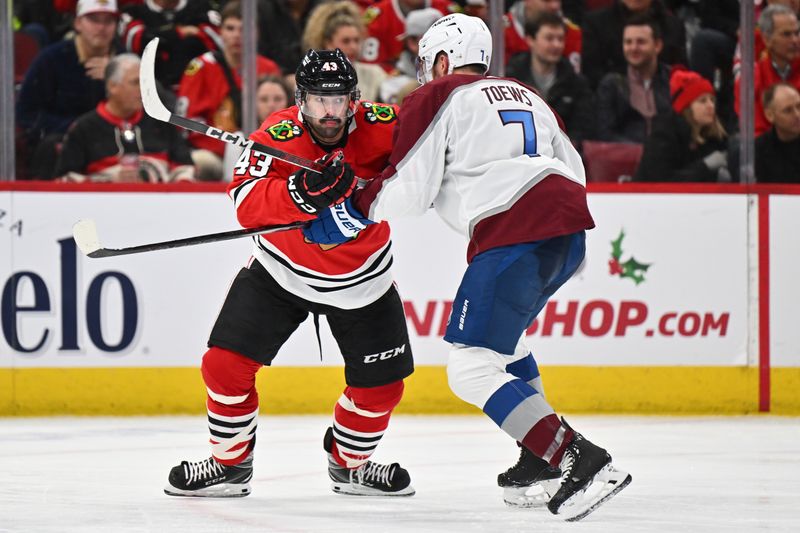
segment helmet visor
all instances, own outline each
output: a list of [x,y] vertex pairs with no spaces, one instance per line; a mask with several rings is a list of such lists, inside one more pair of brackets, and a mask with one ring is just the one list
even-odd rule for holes
[[428,64],[431,63],[424,57],[417,57],[415,62],[416,70],[417,81],[422,85],[431,81],[432,81],[432,65]]
[[317,119],[329,118],[335,118],[342,119],[351,117],[355,111],[355,102],[350,93],[333,95],[327,94],[317,94],[310,92],[303,94],[300,100],[299,105],[301,113],[306,116]]

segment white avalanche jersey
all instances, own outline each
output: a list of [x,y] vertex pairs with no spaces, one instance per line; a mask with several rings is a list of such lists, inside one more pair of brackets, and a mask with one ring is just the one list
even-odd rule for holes
[[560,120],[534,90],[512,79],[467,75],[450,75],[424,85],[404,100],[403,111],[395,130],[394,144],[388,167],[356,195],[356,206],[372,220],[386,220],[401,216],[423,214],[432,204],[448,225],[469,238],[468,261],[478,253],[494,247],[545,239],[573,233],[595,227],[586,203],[585,172],[579,155],[560,126]]

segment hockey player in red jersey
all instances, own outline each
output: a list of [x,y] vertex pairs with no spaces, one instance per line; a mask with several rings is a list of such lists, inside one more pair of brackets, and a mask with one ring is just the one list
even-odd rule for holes
[[506,433],[521,445],[520,461],[497,478],[507,504],[523,506],[547,506],[552,513],[571,521],[581,519],[629,484],[631,476],[613,467],[608,452],[589,441],[558,417],[544,397],[542,382],[534,357],[525,344],[525,332],[554,292],[575,273],[585,254],[585,231],[595,226],[587,205],[584,167],[553,110],[531,90],[515,80],[485,76],[492,56],[492,38],[485,24],[478,18],[455,14],[438,19],[419,41],[418,76],[424,85],[406,98],[387,169],[351,197],[324,212],[304,230],[311,241],[332,244],[357,237],[360,227],[369,229],[374,221],[425,213],[432,204],[447,224],[468,237],[467,259],[469,264],[455,296],[445,338],[451,345],[447,367],[449,385],[456,395],[480,408]]
[[[336,247],[309,243],[299,229],[254,237],[253,256],[233,282],[208,341],[209,347],[203,358],[202,373],[208,393],[207,404],[212,456],[201,462],[183,462],[172,469],[165,492],[170,495],[224,497],[249,495],[258,408],[255,375],[263,365],[270,365],[283,344],[309,314],[325,315],[345,361],[345,389],[334,408],[333,422],[323,438],[334,492],[370,496],[413,496],[409,473],[396,463],[382,465],[369,460],[387,428],[391,414],[403,395],[403,381],[414,369],[402,303],[391,277],[392,252],[388,224],[380,223],[365,230],[356,239]],[[316,214],[352,192],[356,182],[354,173],[365,179],[375,175],[386,165],[398,110],[393,106],[359,100],[356,72],[339,49],[332,51],[309,51],[296,71],[296,106],[272,114],[250,139],[324,164],[321,175],[246,149],[236,164],[228,193],[234,203],[239,223],[246,228],[314,219]],[[341,163],[341,153],[353,166]]]

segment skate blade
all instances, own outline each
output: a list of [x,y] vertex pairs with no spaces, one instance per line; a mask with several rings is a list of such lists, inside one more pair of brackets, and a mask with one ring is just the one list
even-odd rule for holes
[[510,507],[521,508],[545,508],[552,496],[558,489],[560,485],[560,477],[552,480],[545,480],[538,482],[526,487],[504,487],[503,499],[506,505]]
[[584,518],[608,501],[628,485],[632,480],[632,476],[626,472],[616,469],[609,463],[598,472],[584,490],[577,493],[560,507],[558,515],[566,521],[578,521]]
[[249,484],[224,484],[191,491],[179,489],[170,485],[164,488],[164,493],[171,496],[188,497],[225,498],[245,497],[250,494],[251,489]]
[[333,482],[331,486],[332,491],[338,494],[357,496],[380,497],[404,497],[413,496],[415,493],[415,489],[410,485],[402,490],[394,492],[387,492],[367,487],[355,486],[348,483],[339,483]]

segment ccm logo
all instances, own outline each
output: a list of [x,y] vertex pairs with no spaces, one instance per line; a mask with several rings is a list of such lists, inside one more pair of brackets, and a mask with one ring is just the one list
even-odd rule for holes
[[406,348],[406,344],[402,345],[402,346],[386,351],[375,354],[364,356],[364,363],[366,364],[375,362],[381,360],[386,360],[397,356],[404,353]]

